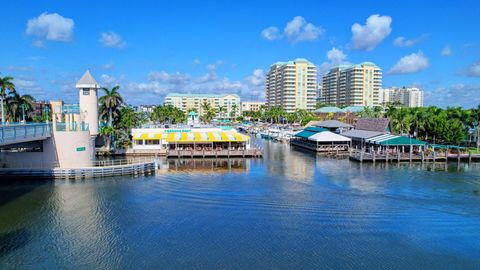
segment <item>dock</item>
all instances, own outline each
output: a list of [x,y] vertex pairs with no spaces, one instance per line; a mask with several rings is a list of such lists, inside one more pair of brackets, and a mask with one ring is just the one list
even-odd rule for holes
[[120,160],[103,160],[97,161],[94,165],[96,166],[90,166],[71,168],[54,167],[50,168],[27,167],[5,168],[0,168],[0,178],[8,178],[17,177],[28,178],[61,179],[86,179],[101,178],[119,176],[135,176],[155,174],[156,170],[159,165],[157,159],[150,159],[142,161]]
[[467,154],[450,154],[446,155],[445,152],[432,152],[427,155],[425,152],[416,153],[406,152],[401,152],[399,151],[394,153],[382,152],[384,153],[368,152],[354,149],[350,149],[349,154],[349,159],[354,161],[363,162],[435,162],[458,161],[475,162],[480,161],[480,155],[471,153]]

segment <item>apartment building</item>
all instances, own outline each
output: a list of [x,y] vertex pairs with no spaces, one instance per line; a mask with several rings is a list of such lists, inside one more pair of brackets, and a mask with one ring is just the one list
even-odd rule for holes
[[300,58],[294,59],[296,60],[285,62],[279,62],[272,64],[266,78],[266,103],[267,107],[272,107],[276,106],[281,107],[288,112],[294,112],[301,109],[310,110],[314,110],[316,101],[317,91],[317,77],[316,66],[307,60]]
[[420,89],[416,87],[401,87],[403,88],[395,87],[391,87],[389,88],[385,88],[380,90],[379,96],[379,100],[380,104],[384,105],[391,102],[398,102],[402,104],[407,107],[424,107],[424,92]]
[[323,102],[334,104],[338,106],[374,106],[379,104],[379,93],[382,83],[382,72],[380,68],[373,63],[369,62],[363,62],[363,63],[352,65],[342,65],[332,68],[322,79],[322,98]]
[[260,111],[260,110],[263,105],[264,107],[266,103],[261,101],[241,101],[241,112],[248,111]]
[[187,112],[191,109],[195,109],[201,116],[205,113],[202,105],[206,103],[210,104],[210,107],[218,111],[222,106],[226,111],[217,116],[224,118],[228,118],[232,115],[231,112],[234,111],[235,117],[240,115],[240,97],[235,94],[187,94],[171,93],[166,96],[164,101],[165,105],[169,104],[182,110],[182,111]]

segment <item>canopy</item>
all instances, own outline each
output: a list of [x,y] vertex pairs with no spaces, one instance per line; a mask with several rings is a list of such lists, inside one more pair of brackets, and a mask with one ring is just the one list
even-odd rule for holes
[[319,142],[348,142],[352,139],[336,134],[329,131],[322,131],[324,132],[320,132],[313,135],[308,138],[309,140]]
[[147,139],[158,140],[163,139],[170,143],[195,142],[244,142],[249,141],[250,137],[239,133],[233,132],[174,132],[176,133],[170,132],[172,133],[146,133],[134,134],[133,137],[134,140]]
[[425,145],[428,143],[416,139],[404,136],[401,136],[389,134],[384,134],[368,139],[367,141],[368,143],[380,145],[389,145],[393,146],[404,145]]
[[326,131],[327,131],[327,129],[319,127],[308,127],[303,130],[299,132],[294,135],[296,137],[305,138],[303,139],[308,139],[309,137],[314,135],[319,132]]

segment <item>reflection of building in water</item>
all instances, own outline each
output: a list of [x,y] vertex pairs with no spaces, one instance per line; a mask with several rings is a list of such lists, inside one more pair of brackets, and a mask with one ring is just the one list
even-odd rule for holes
[[168,159],[166,164],[169,171],[187,171],[210,172],[247,172],[250,168],[249,159],[241,158],[221,158],[215,159],[204,158],[200,159]]
[[[311,158],[316,154],[297,151],[285,144],[281,144],[272,142],[265,142],[264,147],[264,155],[268,155],[269,162],[265,162],[269,172],[284,176],[290,179],[304,181],[309,181],[313,180],[315,167],[315,158]],[[279,149],[284,148],[286,149]]]

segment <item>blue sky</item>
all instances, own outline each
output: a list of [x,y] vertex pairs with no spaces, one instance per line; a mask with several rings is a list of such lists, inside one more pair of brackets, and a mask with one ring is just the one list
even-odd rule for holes
[[120,84],[122,93],[130,104],[160,104],[168,92],[204,92],[211,93],[230,92],[239,94],[246,100],[261,100],[264,96],[263,86],[265,73],[272,63],[301,57],[309,59],[323,71],[336,64],[372,61],[384,70],[383,87],[417,85],[425,90],[427,105],[472,107],[480,104],[480,32],[478,20],[480,5],[479,1],[400,1],[335,1],[144,1],[138,0],[133,4],[120,1],[9,1],[2,4],[3,11],[0,29],[3,37],[0,43],[0,75],[14,75],[19,92],[33,94],[39,99],[63,99],[68,102],[75,102],[77,98],[74,83],[88,68],[103,86]]

